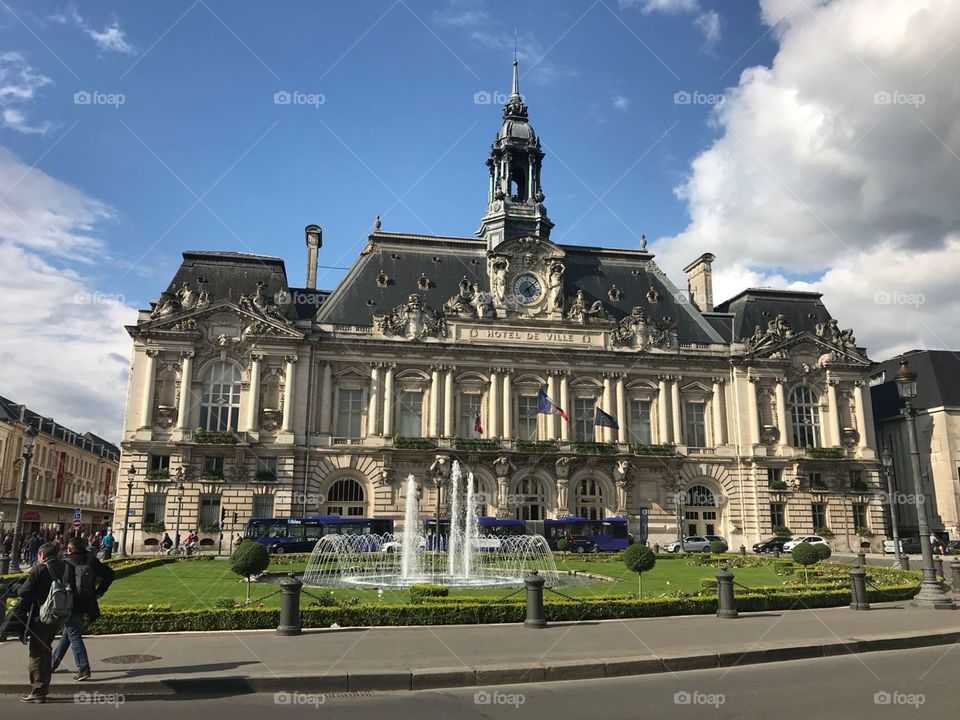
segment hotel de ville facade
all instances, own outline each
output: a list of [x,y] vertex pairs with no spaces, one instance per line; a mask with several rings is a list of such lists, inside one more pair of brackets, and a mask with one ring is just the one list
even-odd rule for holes
[[[483,515],[527,519],[626,516],[634,533],[646,531],[651,545],[685,535],[722,534],[733,548],[753,543],[782,526],[797,534],[829,529],[835,549],[855,549],[885,527],[868,382],[870,362],[850,331],[839,327],[816,293],[749,289],[715,306],[711,278],[712,255],[707,252],[687,265],[687,290],[678,290],[647,250],[554,244],[541,181],[543,151],[518,90],[516,65],[513,88],[486,161],[489,188],[476,237],[427,236],[380,231],[380,222],[335,290],[314,287],[323,231],[316,224],[305,227],[308,270],[304,288],[291,285],[281,259],[235,252],[187,252],[168,289],[128,328],[134,349],[119,477],[131,480],[129,499],[121,487],[115,517],[129,517],[135,552],[154,545],[161,533],[199,529],[203,546],[215,545],[220,531],[235,535],[249,517],[327,514],[402,519],[407,475],[420,481],[423,518],[449,506],[449,477],[454,459],[472,472]],[[538,413],[540,389],[567,415]],[[615,418],[618,427],[594,427],[596,407]]]

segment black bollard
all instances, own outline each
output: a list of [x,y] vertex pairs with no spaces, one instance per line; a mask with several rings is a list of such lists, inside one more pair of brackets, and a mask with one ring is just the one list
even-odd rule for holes
[[722,562],[716,576],[717,581],[718,605],[717,616],[720,618],[737,618],[738,614],[735,603],[733,583],[734,575],[728,571],[727,562]]
[[901,555],[901,569],[908,571],[910,570],[910,561],[909,556],[905,555]]
[[0,557],[0,575],[4,575],[9,574],[10,560],[10,556],[5,554]]
[[858,566],[862,567],[866,566],[866,558],[865,553],[861,551],[857,555],[857,562]]
[[773,551],[773,556],[775,559],[779,559],[781,555],[781,552],[779,548],[774,548]]
[[545,617],[543,598],[543,592],[545,579],[539,575],[537,571],[533,571],[524,578],[526,590],[526,618],[523,625],[528,628],[540,629],[548,626]]
[[654,552],[655,554],[659,554],[660,552],[660,545],[657,543],[655,543],[654,548]]
[[850,569],[851,599],[850,608],[854,610],[869,610],[870,606],[868,600],[866,586],[866,572],[862,567],[858,566]]
[[287,636],[299,635],[301,631],[300,608],[300,597],[303,583],[291,573],[279,582],[281,595],[279,624],[276,631],[278,635]]
[[950,563],[951,577],[952,575],[951,584],[952,589],[956,592],[960,591],[960,558],[956,558]]
[[946,579],[944,572],[943,560],[941,556],[935,556],[933,559],[934,568],[936,577],[940,577]]
[[746,556],[746,549],[745,545],[741,545],[740,548],[740,555],[742,556]]

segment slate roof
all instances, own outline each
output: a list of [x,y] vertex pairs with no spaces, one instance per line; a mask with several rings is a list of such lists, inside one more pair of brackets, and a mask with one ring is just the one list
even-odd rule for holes
[[22,422],[33,426],[43,435],[51,436],[75,446],[85,451],[94,453],[103,458],[119,462],[120,451],[117,446],[90,432],[80,434],[22,405],[18,404],[7,398],[0,396],[0,422]]
[[[317,319],[321,322],[349,325],[371,325],[373,312],[386,312],[405,302],[410,294],[419,293],[426,304],[438,311],[457,291],[462,277],[487,289],[486,242],[480,239],[410,235],[379,232],[371,235],[367,246],[325,303]],[[566,254],[565,286],[568,296],[582,289],[587,305],[602,299],[606,311],[619,320],[637,306],[642,307],[653,321],[668,318],[675,322],[680,342],[710,343],[724,341],[721,336],[689,302],[677,300],[684,295],[659,270],[647,252],[560,245]],[[618,302],[612,302],[607,294],[614,284],[623,294]],[[382,272],[391,280],[387,286],[379,288],[376,277]],[[417,286],[422,275],[430,285],[424,290]],[[656,291],[657,299],[654,303],[646,297],[650,290]]]
[[931,408],[945,406],[960,407],[960,353],[943,350],[913,350],[876,364],[871,375],[876,383],[871,388],[871,397],[873,402],[875,418],[887,418],[896,416],[903,407],[903,403],[898,394],[894,380],[901,359],[908,359],[911,371],[918,373],[917,397],[913,404],[918,408]]
[[795,332],[815,332],[816,324],[828,322],[832,317],[821,301],[822,293],[761,288],[750,288],[714,307],[717,312],[733,313],[734,317],[734,336],[737,341],[751,336],[758,325],[765,331],[769,321],[774,320],[780,314],[784,315]]

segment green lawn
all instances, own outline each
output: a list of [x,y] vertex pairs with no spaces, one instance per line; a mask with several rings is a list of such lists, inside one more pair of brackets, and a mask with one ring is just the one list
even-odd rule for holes
[[[102,601],[102,605],[168,605],[175,609],[210,608],[220,599],[244,600],[246,595],[245,583],[231,572],[228,561],[201,561],[169,564],[147,570],[116,581]],[[573,596],[637,594],[637,576],[626,569],[621,561],[560,560],[557,564],[559,570],[578,570],[622,579],[615,583],[603,582],[560,588],[561,592]],[[644,595],[649,596],[680,591],[694,593],[698,592],[700,579],[715,576],[716,568],[689,565],[686,559],[659,560],[655,568],[643,576]],[[736,581],[750,587],[781,585],[785,578],[776,575],[768,565],[759,567],[739,568],[734,570]],[[279,598],[275,593],[279,588],[275,583],[252,583],[250,599],[257,601],[262,598],[265,606],[277,606]],[[338,590],[333,593],[339,598],[358,597],[366,601],[377,601],[376,590]],[[488,590],[453,590],[450,595],[501,597],[511,591],[492,589]],[[408,592],[404,590],[384,590],[384,602],[402,603],[408,601]],[[305,564],[288,564],[280,566],[271,566],[269,570],[279,572],[304,571]],[[308,592],[319,594],[327,591],[307,587]],[[309,604],[311,598],[305,597],[302,604]]]

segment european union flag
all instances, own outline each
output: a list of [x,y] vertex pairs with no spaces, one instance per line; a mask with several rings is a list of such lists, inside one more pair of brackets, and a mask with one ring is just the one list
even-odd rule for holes
[[619,425],[617,419],[613,416],[601,410],[598,405],[595,409],[595,413],[594,426],[607,427],[617,430],[619,429]]

